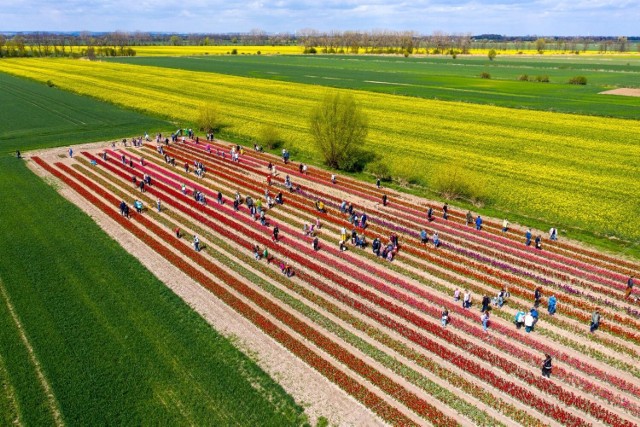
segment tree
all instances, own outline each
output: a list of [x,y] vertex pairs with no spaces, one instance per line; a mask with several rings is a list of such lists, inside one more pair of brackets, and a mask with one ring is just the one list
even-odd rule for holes
[[208,133],[216,130],[219,126],[219,115],[217,107],[214,105],[209,103],[205,103],[200,106],[198,112],[197,125],[199,129]]
[[177,35],[172,35],[170,38],[170,44],[173,46],[178,46],[182,44],[182,39]]
[[355,158],[362,154],[361,147],[365,141],[368,131],[367,119],[351,94],[328,93],[322,102],[312,111],[310,119],[310,131],[317,148],[323,155],[326,165],[335,168],[352,168],[356,165]]
[[541,54],[542,54],[546,47],[546,42],[544,38],[538,38],[535,43],[537,52]]
[[496,52],[495,49],[491,49],[490,51],[489,49],[488,56],[489,60],[493,61],[494,60],[496,56]]

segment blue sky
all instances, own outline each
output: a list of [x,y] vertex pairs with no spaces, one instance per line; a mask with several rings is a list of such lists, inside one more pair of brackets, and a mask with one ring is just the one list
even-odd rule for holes
[[245,2],[216,0],[3,0],[0,10],[0,31],[70,31],[74,30],[105,31],[218,32],[248,32],[256,28],[271,33],[296,31],[310,28],[322,31],[339,30],[413,30],[424,35],[439,31],[450,33],[492,33],[508,35],[640,35],[640,0],[514,0],[411,0],[249,0]]

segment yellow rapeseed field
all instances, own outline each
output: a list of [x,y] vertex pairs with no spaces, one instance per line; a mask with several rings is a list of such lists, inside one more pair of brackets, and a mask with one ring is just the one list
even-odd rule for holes
[[[366,148],[372,150],[385,159],[394,175],[427,183],[432,182],[434,173],[450,167],[462,167],[485,191],[498,208],[544,219],[553,224],[574,226],[627,239],[640,240],[640,230],[632,220],[640,216],[640,200],[638,196],[640,165],[640,122],[636,121],[513,109],[464,103],[428,100],[351,90],[370,119],[370,132]],[[42,81],[52,80],[56,86],[140,110],[169,117],[184,125],[195,119],[199,105],[204,101],[217,103],[227,130],[246,138],[255,137],[262,123],[272,123],[280,129],[288,147],[311,153],[315,152],[308,133],[308,114],[329,89],[317,86],[145,66],[60,59],[5,59],[0,62],[0,70]]]
[[302,46],[247,46],[226,45],[222,46],[135,46],[136,56],[178,56],[201,55],[221,55],[230,54],[235,48],[238,55],[247,54],[253,55],[258,53],[263,54],[302,54],[304,49]]

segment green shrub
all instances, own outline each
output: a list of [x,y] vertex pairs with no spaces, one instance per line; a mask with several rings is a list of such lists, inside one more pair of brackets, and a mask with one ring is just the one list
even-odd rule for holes
[[482,72],[480,75],[481,78],[486,79],[491,79],[491,75],[487,72]]
[[282,142],[280,134],[278,130],[274,125],[268,124],[263,124],[259,130],[257,139],[260,144],[268,149],[272,149],[279,148]]
[[485,205],[489,201],[487,195],[487,187],[485,179],[482,175],[466,169],[461,166],[452,164],[447,164],[434,167],[434,172],[431,184],[434,190],[443,198],[449,200],[465,200],[470,202],[479,207]]
[[232,49],[231,53],[232,55],[236,55],[238,54],[238,50],[234,48],[235,49]]
[[389,169],[386,163],[380,160],[373,162],[366,165],[365,170],[374,176],[382,181],[387,181],[385,182],[391,181],[392,177],[390,173]]
[[527,74],[523,74],[518,77],[519,82],[520,81],[529,81],[529,76]]
[[549,82],[549,78],[548,75],[537,75],[535,79],[536,82],[542,82],[547,83]]
[[51,87],[55,87],[55,84],[51,81],[53,80],[47,80],[46,85],[47,83],[47,86]]
[[587,78],[584,76],[576,76],[569,79],[569,84],[580,85],[586,85],[587,83]]

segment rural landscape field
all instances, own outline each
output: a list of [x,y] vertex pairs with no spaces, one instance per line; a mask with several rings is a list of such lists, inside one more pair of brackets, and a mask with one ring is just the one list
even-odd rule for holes
[[[640,426],[640,290],[640,232],[634,220],[640,215],[640,57],[633,44],[623,53],[502,50],[492,59],[480,42],[466,54],[402,54],[323,54],[321,45],[310,55],[308,43],[242,45],[235,40],[215,46],[189,45],[186,36],[177,43],[135,46],[136,56],[82,57],[5,57],[0,43],[0,184],[4,197],[0,209],[0,318],[0,425],[94,425],[117,424],[287,426],[363,425],[512,426]],[[366,160],[352,170],[327,167],[328,157],[313,135],[314,116],[331,99],[353,100],[367,127],[366,138],[351,153]],[[216,117],[202,129],[203,111]]]

